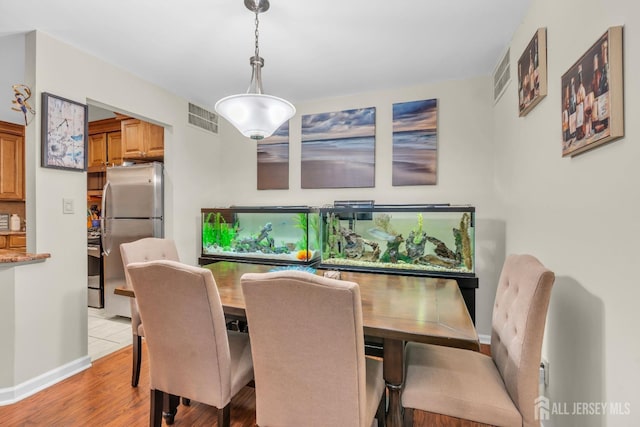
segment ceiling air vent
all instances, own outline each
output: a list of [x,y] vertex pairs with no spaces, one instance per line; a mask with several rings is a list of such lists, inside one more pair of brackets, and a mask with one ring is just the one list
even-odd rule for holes
[[213,133],[218,134],[218,115],[205,109],[193,104],[189,103],[189,107],[188,122],[193,125],[206,130]]
[[504,92],[506,87],[510,81],[510,49],[507,49],[506,53],[500,62],[495,71],[493,76],[494,80],[494,103],[498,101]]

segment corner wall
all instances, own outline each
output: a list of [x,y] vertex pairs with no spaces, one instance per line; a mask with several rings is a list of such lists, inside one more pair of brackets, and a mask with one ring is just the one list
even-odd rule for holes
[[[547,27],[548,95],[526,117],[518,118],[516,76],[494,110],[495,160],[496,169],[494,187],[507,224],[506,253],[532,253],[557,274],[550,305],[543,354],[550,364],[550,383],[545,393],[552,403],[563,404],[572,412],[574,403],[593,402],[629,403],[630,415],[615,415],[610,409],[587,415],[552,414],[549,426],[624,426],[640,424],[640,394],[636,391],[640,380],[640,345],[635,327],[640,321],[637,305],[640,295],[637,277],[637,240],[640,235],[638,183],[640,179],[640,154],[638,118],[640,113],[638,76],[640,72],[638,45],[640,41],[640,6],[631,0],[568,0],[561,2],[549,0],[533,0],[526,18],[513,37],[511,45],[511,70],[517,70],[517,61],[538,27]],[[624,24],[624,53],[625,137],[572,158],[561,158],[561,97],[560,78],[574,63],[609,27]]]
[[[0,51],[2,54],[2,73],[0,73],[0,106],[0,121],[24,125],[24,119],[22,113],[10,109],[16,106],[11,102],[15,99],[12,85],[17,84],[25,84],[25,34],[14,34],[12,35],[0,36]],[[35,98],[33,97],[27,101],[33,107],[35,104]]]

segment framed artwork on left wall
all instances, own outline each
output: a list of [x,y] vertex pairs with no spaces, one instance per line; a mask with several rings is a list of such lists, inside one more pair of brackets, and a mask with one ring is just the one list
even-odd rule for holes
[[85,171],[87,166],[88,120],[88,109],[87,105],[47,93],[42,93],[42,110],[41,167],[81,171]]

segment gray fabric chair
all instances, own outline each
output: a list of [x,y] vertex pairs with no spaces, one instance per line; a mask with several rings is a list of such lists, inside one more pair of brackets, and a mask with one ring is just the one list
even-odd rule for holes
[[222,305],[211,270],[191,266],[172,261],[162,260],[128,264],[127,268],[144,325],[149,358],[150,374],[150,426],[161,426],[164,395],[179,396],[218,408],[218,426],[226,427],[230,426],[230,402],[232,397],[253,379],[253,369],[249,336],[243,332],[227,331]]
[[360,290],[356,283],[330,279],[299,271],[244,274],[241,280],[255,368],[256,406],[256,418],[258,426],[271,426],[286,427],[313,426],[370,427],[377,413],[378,426],[385,426],[385,385],[382,374],[382,361],[365,357]]
[[412,425],[413,409],[436,413],[498,426],[540,426],[535,416],[535,400],[538,395],[538,370],[541,358],[541,349],[550,295],[555,278],[553,273],[547,269],[535,258],[529,255],[509,255],[505,261],[498,285],[492,316],[491,356],[466,350],[410,342],[406,347],[406,371],[402,402],[405,412],[405,425]]
[[[120,244],[120,248],[123,265],[125,269],[126,287],[132,289],[126,267],[130,263],[165,259],[166,260],[179,261],[178,253],[174,241],[167,239],[150,237],[141,239],[133,242]],[[131,315],[133,360],[132,361],[132,376],[131,383],[132,387],[137,387],[140,375],[141,357],[141,345],[142,339],[145,335],[143,326],[139,314],[137,302],[135,298],[130,298]]]

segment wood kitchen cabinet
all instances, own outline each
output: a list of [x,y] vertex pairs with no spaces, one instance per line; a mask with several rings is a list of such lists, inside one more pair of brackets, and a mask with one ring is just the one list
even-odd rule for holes
[[121,121],[116,119],[107,119],[96,121],[89,123],[88,152],[88,172],[98,172],[105,171],[107,166],[121,165],[123,161],[122,154]]
[[153,124],[136,119],[127,119],[122,121],[121,129],[122,135],[122,154],[124,159],[137,159],[162,160],[164,156],[164,128]]
[[0,235],[0,249],[5,249],[17,252],[26,252],[26,236],[23,232],[19,234]]
[[25,192],[24,177],[25,173],[24,164],[24,126],[4,122],[0,122],[0,200],[24,201],[25,197]]
[[121,165],[123,161],[122,154],[122,149],[121,134],[119,130],[118,132],[102,133],[91,135],[89,135],[88,146],[88,166],[92,171],[92,168],[104,168],[107,166]]

